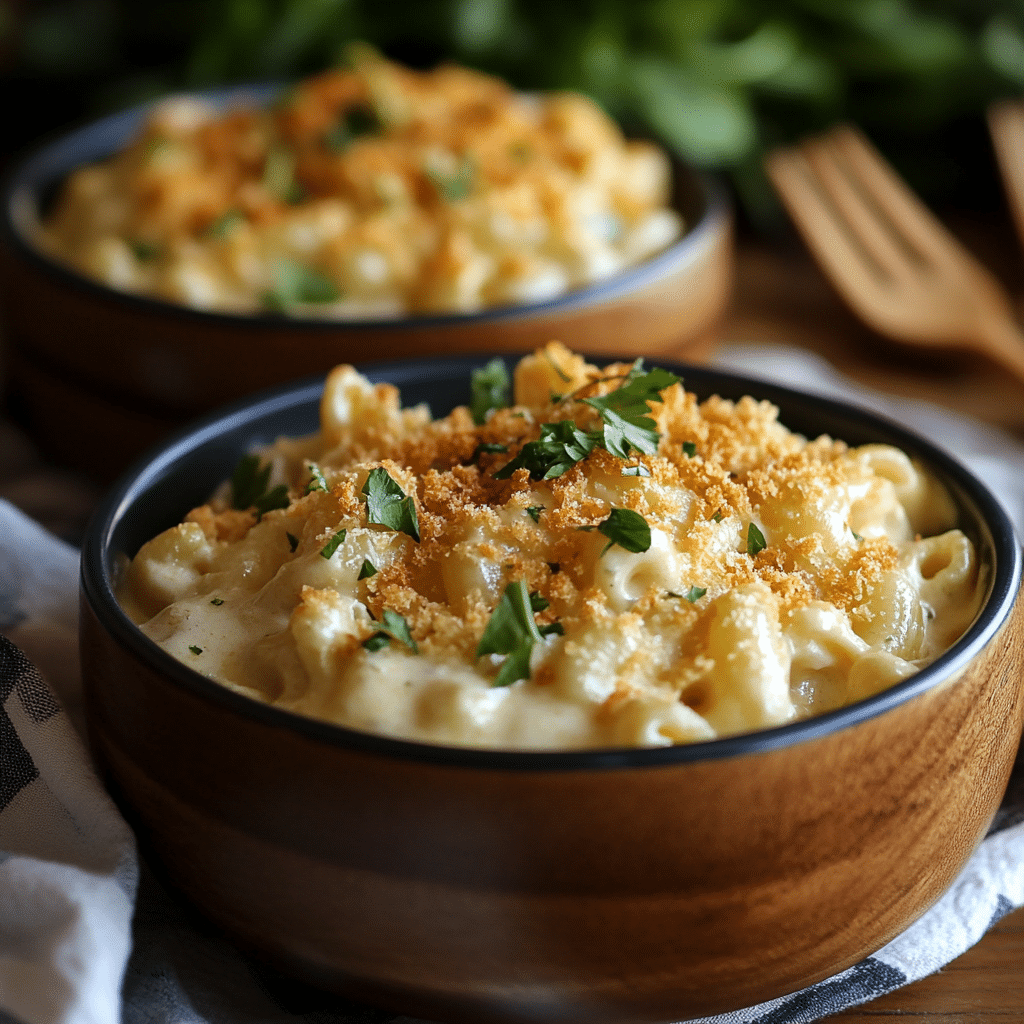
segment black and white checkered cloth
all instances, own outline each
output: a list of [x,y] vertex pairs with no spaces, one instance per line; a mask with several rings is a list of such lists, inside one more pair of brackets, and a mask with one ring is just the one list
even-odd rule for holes
[[[162,887],[139,862],[133,836],[95,776],[81,738],[77,649],[77,552],[0,497],[0,1024],[378,1024],[414,1024],[406,1018],[354,1005],[281,978],[245,958]],[[1006,799],[988,837],[944,898],[904,934],[855,967],[799,993],[763,1005],[714,1018],[715,1024],[794,1024],[811,1021],[878,996],[936,971],[973,945],[999,917],[1024,904],[1024,763],[1019,759]],[[798,350],[730,347],[719,362],[754,375],[770,367],[773,378],[849,398],[896,416],[955,453],[996,491],[1024,535],[1024,445],[1003,433],[919,403],[902,403],[900,407],[837,379],[828,367]]]

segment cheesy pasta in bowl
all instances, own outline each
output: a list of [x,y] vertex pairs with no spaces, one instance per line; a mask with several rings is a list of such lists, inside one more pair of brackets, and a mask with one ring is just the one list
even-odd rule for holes
[[988,490],[953,459],[897,425],[840,403],[723,373],[665,362],[587,360],[548,346],[519,362],[472,356],[348,368],[241,403],[181,434],[123,478],[98,510],[83,547],[81,649],[90,745],[115,797],[166,875],[226,934],[287,973],[402,1014],[429,1019],[592,1022],[679,1021],[774,999],[857,963],[907,927],[941,896],[986,833],[1010,774],[1024,719],[1024,623],[1020,609],[1021,551],[1008,519]]
[[219,493],[142,547],[125,570],[119,595],[125,609],[151,639],[192,668],[241,693],[290,711],[368,732],[439,744],[525,749],[656,746],[705,741],[780,725],[865,699],[911,675],[951,647],[976,617],[990,581],[945,489],[924,467],[890,444],[848,445],[824,435],[810,441],[781,425],[776,407],[750,398],[697,400],[676,374],[638,362],[598,368],[554,343],[517,363],[511,382],[501,360],[475,370],[473,401],[434,421],[425,405],[402,409],[398,391],[342,365],[328,376],[320,407],[320,431],[303,439],[282,439],[245,456]]
[[607,279],[661,252],[680,237],[686,225],[672,207],[669,156],[651,142],[629,141],[593,101],[574,93],[520,95],[495,78],[452,65],[418,73],[387,61],[367,48],[355,48],[350,68],[329,71],[281,91],[270,105],[242,105],[222,110],[195,97],[170,98],[153,107],[136,139],[110,160],[74,171],[37,237],[46,253],[109,287],[205,310],[358,320],[428,314],[473,312],[489,307],[537,303]]

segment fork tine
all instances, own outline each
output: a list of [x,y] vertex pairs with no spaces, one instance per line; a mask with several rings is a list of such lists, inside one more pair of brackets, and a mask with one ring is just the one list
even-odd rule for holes
[[907,272],[909,260],[915,255],[906,246],[899,243],[901,234],[888,219],[865,195],[850,176],[831,138],[825,137],[807,141],[800,148],[829,198],[847,224],[850,235],[857,238],[867,254],[879,267],[886,277],[894,280]]
[[852,125],[842,125],[829,132],[825,137],[833,142],[878,207],[883,210],[905,238],[924,257],[939,263],[949,263],[950,257],[955,256],[958,262],[975,265],[976,261],[953,234],[944,227],[921,200],[914,194],[864,135]]
[[778,149],[769,154],[765,162],[767,172],[790,214],[816,259],[847,301],[865,317],[873,320],[873,303],[864,301],[864,296],[877,294],[880,282],[876,266],[866,260],[864,252],[851,237],[847,226],[826,199],[806,159],[800,152],[790,149]]
[[1008,200],[1015,217],[1020,238],[1024,243],[1024,101],[1005,100],[992,105],[987,112],[991,135],[1005,185]]

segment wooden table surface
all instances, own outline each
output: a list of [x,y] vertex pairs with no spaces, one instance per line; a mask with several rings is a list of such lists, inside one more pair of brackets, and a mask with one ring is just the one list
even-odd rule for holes
[[[737,278],[733,305],[719,333],[723,341],[794,343],[823,355],[846,374],[878,390],[900,396],[923,398],[1002,426],[1024,438],[1024,384],[1015,381],[997,367],[960,357],[905,350],[873,334],[848,312],[798,243],[777,245],[743,242],[738,246]],[[854,1024],[877,1024],[888,1016],[920,1020],[926,1024],[1017,1024],[1024,1021],[1024,912],[1023,908],[1005,917],[973,948],[942,971],[905,988],[829,1018]],[[1019,301],[1024,295],[1024,254],[1005,224],[971,220],[952,225],[1001,277]],[[1023,315],[1024,302],[1017,301]]]

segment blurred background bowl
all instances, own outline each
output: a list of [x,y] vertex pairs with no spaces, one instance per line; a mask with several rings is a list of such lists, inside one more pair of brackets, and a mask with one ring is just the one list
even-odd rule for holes
[[[1017,748],[1024,708],[1024,602],[1018,601],[1022,554],[1007,517],[984,485],[932,445],[883,419],[843,404],[723,373],[661,361],[701,397],[754,395],[778,404],[782,422],[806,435],[895,444],[925,463],[947,487],[990,575],[981,615],[955,646],[919,673],[866,700],[816,718],[749,735],[672,748],[544,753],[448,748],[379,737],[300,717],[253,701],[208,680],[152,643],[120,610],[112,589],[118,564],[208,495],[252,445],[315,430],[321,382],[303,383],[245,402],[179,436],[115,486],[97,512],[82,550],[82,662],[91,744],[114,795],[167,877],[238,943],[292,975],[407,1014],[454,1021],[636,1022],[674,1020],[739,1008],[794,991],[861,960],[901,932],[941,896],[982,839],[1000,802]],[[486,358],[453,357],[370,367],[368,378],[396,383],[407,405],[428,400],[436,416],[467,399],[470,370]]]
[[[628,352],[636,357],[665,353],[701,358],[729,295],[732,274],[731,213],[726,193],[713,179],[677,164],[672,203],[684,218],[685,234],[664,252],[610,279],[543,303],[464,314],[414,316],[394,320],[345,321],[197,311],[164,301],[121,292],[88,279],[42,254],[33,242],[35,227],[68,172],[116,152],[139,130],[148,108],[145,104],[89,124],[41,148],[14,171],[3,193],[0,227],[4,244],[0,281],[10,402],[49,457],[101,479],[112,479],[132,459],[175,426],[221,404],[275,384],[327,370],[341,362],[473,351],[527,351],[554,339],[590,352]],[[203,92],[202,97],[220,107],[266,101],[270,87]]]

